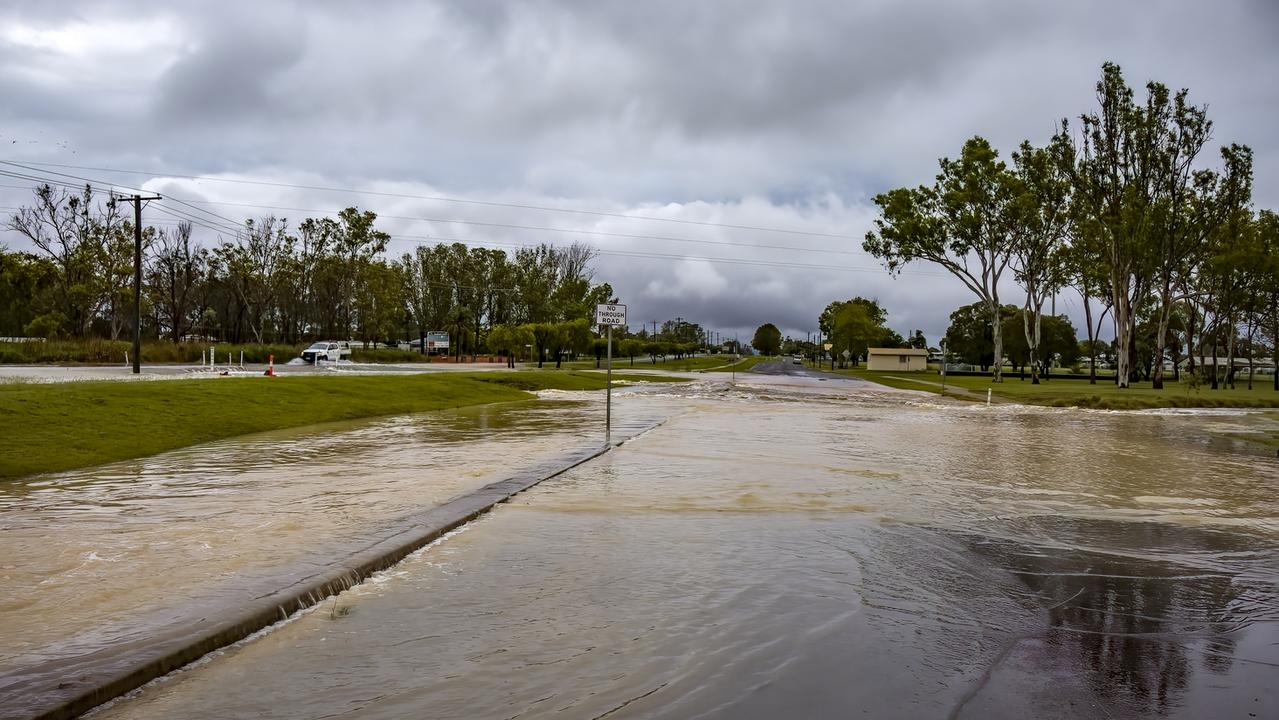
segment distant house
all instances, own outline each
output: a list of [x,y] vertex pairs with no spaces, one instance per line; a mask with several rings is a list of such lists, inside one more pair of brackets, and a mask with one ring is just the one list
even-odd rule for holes
[[[1201,359],[1197,357],[1193,358],[1195,365],[1201,368],[1216,368],[1220,372],[1224,372],[1228,362],[1228,358],[1208,356]],[[1252,365],[1258,374],[1270,374],[1274,372],[1275,362],[1273,358],[1265,357],[1252,358]],[[1233,361],[1235,370],[1246,372],[1250,362],[1248,357],[1235,357]],[[1188,368],[1191,358],[1183,358],[1178,364],[1179,369],[1184,371]],[[1169,368],[1170,364],[1166,362],[1164,368]]]
[[867,369],[874,371],[923,371],[927,369],[927,362],[929,351],[925,349],[901,348],[869,348],[867,352]]

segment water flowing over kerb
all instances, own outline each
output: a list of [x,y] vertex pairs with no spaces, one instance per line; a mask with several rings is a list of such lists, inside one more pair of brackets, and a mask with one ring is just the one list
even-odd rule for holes
[[289,575],[244,606],[229,609],[219,618],[204,613],[183,619],[144,638],[86,655],[61,659],[23,669],[0,678],[0,719],[70,719],[236,642],[362,582],[371,575],[395,565],[405,557],[480,516],[515,495],[586,462],[631,439],[660,425],[664,420],[648,419],[616,427],[610,445],[591,444],[577,447],[554,459],[538,463],[513,475],[403,520],[391,535],[320,568],[312,567]]

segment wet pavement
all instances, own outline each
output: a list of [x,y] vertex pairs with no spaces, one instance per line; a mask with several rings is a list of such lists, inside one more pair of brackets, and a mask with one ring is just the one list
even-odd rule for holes
[[[1268,452],[1229,437],[1275,421],[1264,414],[1219,411],[1142,413],[963,404],[795,369],[783,374],[636,389],[614,409],[664,410],[670,420],[618,449],[537,486],[394,568],[256,638],[224,650],[97,713],[104,718],[345,717],[533,717],[1279,718],[1279,468]],[[452,445],[453,460],[419,457],[426,447],[412,433],[387,444],[370,425],[367,451],[348,455],[352,439],[338,432],[321,443],[352,466],[449,464],[455,473],[472,461],[511,462],[519,442],[549,449],[563,438],[545,430],[502,442],[503,429],[470,435],[488,446]],[[370,515],[344,516],[370,486],[358,485],[342,503],[244,502],[246,512],[329,526],[334,535],[358,531]],[[161,484],[123,508],[152,507],[151,525],[190,511]],[[288,532],[242,550],[241,564],[257,554],[306,553],[307,532]],[[69,484],[46,513],[76,517],[79,494]],[[105,527],[121,521],[105,500],[81,515]],[[23,587],[64,572],[51,562],[10,583]],[[382,517],[429,497],[390,492]],[[214,549],[177,576],[197,585],[204,562],[222,563]],[[0,613],[5,621],[44,604],[39,589],[23,605]],[[43,618],[46,624],[75,607],[70,593]],[[138,556],[129,577],[145,580],[152,557]],[[590,415],[599,405],[584,404],[555,418]],[[3,510],[6,538],[21,501]],[[273,475],[309,460],[281,457]],[[222,491],[212,474],[195,497]],[[128,585],[106,568],[93,580]],[[322,484],[338,487],[347,477],[335,469]],[[30,544],[0,554],[48,552]],[[82,557],[88,545],[72,545],[65,557]],[[229,464],[220,481],[239,484]]]

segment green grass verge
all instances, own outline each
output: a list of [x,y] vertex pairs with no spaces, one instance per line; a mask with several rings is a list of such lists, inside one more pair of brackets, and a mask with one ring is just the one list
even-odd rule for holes
[[369,417],[404,414],[531,398],[527,391],[551,389],[603,390],[606,379],[593,373],[488,372],[354,377],[220,378],[134,382],[0,383],[0,479],[64,470],[149,455],[194,444],[268,430]]
[[[125,365],[126,353],[132,353],[131,340],[86,339],[88,340],[11,343],[0,341],[0,364],[72,364]],[[306,345],[203,343],[172,343],[151,340],[142,343],[142,361],[147,364],[168,363],[199,364],[206,359],[210,347],[214,347],[217,364],[225,364],[230,356],[233,363],[238,363],[242,354],[246,363],[265,363],[271,354],[280,364],[298,356]]]
[[[1021,403],[1063,407],[1070,406],[1103,409],[1141,409],[1171,407],[1219,407],[1246,408],[1279,407],[1279,392],[1274,391],[1269,377],[1254,382],[1254,390],[1248,391],[1245,384],[1237,383],[1236,389],[1222,388],[1214,391],[1205,386],[1195,389],[1180,383],[1166,382],[1163,390],[1152,389],[1149,382],[1133,384],[1130,388],[1120,389],[1110,381],[1099,380],[1095,385],[1085,380],[1052,379],[1037,385],[1018,379],[1018,375],[1005,375],[1003,382],[996,384],[986,377],[964,376],[948,376],[946,382],[948,389],[966,390],[981,397],[990,389],[995,397]],[[873,372],[862,369],[836,370],[836,372],[873,381],[890,387],[939,393],[940,376],[935,373]]]

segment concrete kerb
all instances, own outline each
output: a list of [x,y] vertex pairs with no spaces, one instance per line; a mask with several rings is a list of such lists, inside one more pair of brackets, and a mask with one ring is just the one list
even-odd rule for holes
[[206,628],[199,627],[202,618],[188,626],[151,639],[139,648],[109,649],[89,656],[52,661],[8,676],[7,689],[20,688],[21,696],[4,698],[0,705],[0,718],[61,720],[77,716],[238,641],[355,586],[373,574],[389,568],[453,530],[472,521],[513,496],[595,458],[663,423],[657,420],[633,431],[611,445],[573,449],[568,456],[545,462],[413,516],[409,527],[351,554],[317,574],[302,577],[288,587],[259,597],[233,616]]

